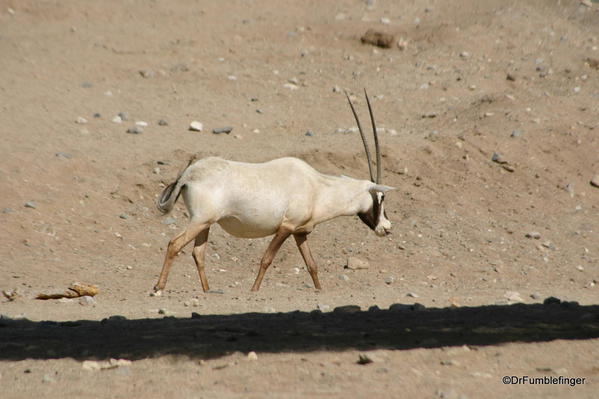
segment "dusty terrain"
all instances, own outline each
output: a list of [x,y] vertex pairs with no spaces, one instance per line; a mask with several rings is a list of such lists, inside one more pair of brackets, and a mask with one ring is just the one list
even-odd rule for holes
[[[0,0],[0,288],[13,298],[0,298],[0,389],[2,398],[62,397],[298,398],[302,397],[551,398],[597,398],[599,366],[599,189],[589,183],[599,171],[599,3],[573,1],[430,0],[426,1],[165,1]],[[322,172],[367,178],[367,164],[342,89],[352,93],[365,123],[364,86],[370,93],[381,134],[385,183],[398,188],[386,198],[387,214],[394,224],[392,236],[378,238],[356,218],[343,218],[318,226],[310,238],[324,290],[316,292],[292,239],[283,246],[257,294],[249,292],[268,239],[233,239],[216,226],[210,233],[207,272],[213,293],[203,294],[189,250],[179,255],[163,297],[148,296],[159,274],[167,241],[187,224],[181,202],[170,216],[159,215],[154,200],[193,154],[257,162],[283,156],[299,156]],[[65,290],[74,280],[95,284],[101,291],[89,305],[75,300],[35,300],[37,293]],[[585,377],[582,385],[503,385],[504,376]],[[394,35],[403,47],[377,48],[359,41],[370,27]],[[345,269],[349,256],[369,262],[368,270]],[[92,370],[112,358],[129,360],[109,369]],[[138,120],[148,123],[141,134],[127,134]],[[193,120],[204,123],[202,133],[187,130]],[[231,134],[212,134],[212,128],[233,126]],[[112,121],[121,111],[129,117],[120,124]],[[551,295],[565,302],[541,305]],[[359,355],[365,355],[374,362],[358,365]]]

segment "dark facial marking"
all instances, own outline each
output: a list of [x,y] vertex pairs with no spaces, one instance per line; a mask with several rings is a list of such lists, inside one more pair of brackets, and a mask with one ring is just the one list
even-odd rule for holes
[[381,205],[384,199],[384,194],[382,194],[380,203],[376,194],[377,193],[371,193],[373,204],[372,208],[368,211],[363,213],[358,214],[359,218],[368,226],[373,230],[375,230],[378,221],[380,216],[381,210]]

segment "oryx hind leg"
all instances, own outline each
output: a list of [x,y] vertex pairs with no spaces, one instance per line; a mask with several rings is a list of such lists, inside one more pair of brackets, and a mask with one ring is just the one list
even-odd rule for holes
[[168,276],[174,260],[177,255],[185,246],[199,235],[203,231],[209,228],[210,223],[196,220],[192,220],[185,230],[170,240],[167,250],[162,270],[158,281],[154,288],[155,293],[156,292],[163,290],[165,286]]
[[318,270],[317,265],[313,258],[309,247],[307,241],[308,233],[299,233],[294,235],[294,239],[307,267],[307,269],[313,281],[315,288],[319,290],[322,289],[318,278]]
[[205,292],[209,290],[209,287],[206,275],[205,274],[205,256],[207,244],[208,235],[209,231],[209,227],[207,227],[195,238],[195,242],[194,247],[192,254],[195,261],[203,291]]

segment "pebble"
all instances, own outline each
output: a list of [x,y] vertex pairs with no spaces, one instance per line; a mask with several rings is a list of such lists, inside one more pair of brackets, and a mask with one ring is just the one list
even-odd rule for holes
[[406,296],[415,298],[419,298],[419,295],[413,292],[408,292],[406,295]]
[[317,306],[318,310],[320,310],[322,312],[326,312],[330,310],[330,306],[326,304],[321,304],[320,302]]
[[233,127],[227,126],[226,127],[216,128],[215,127],[212,131],[213,134],[229,134],[233,129]]
[[203,124],[200,122],[196,121],[192,121],[190,124],[189,129],[191,131],[195,131],[199,132],[203,131]]
[[54,154],[56,155],[55,156],[62,159],[71,159],[72,157],[72,155],[68,153],[62,152],[58,152]]
[[506,164],[507,162],[504,158],[500,153],[494,152],[491,159],[494,162],[501,164]]
[[470,53],[466,51],[462,51],[459,55],[461,59],[462,58],[465,59],[470,57]]
[[247,359],[251,361],[255,361],[258,360],[258,356],[257,356],[256,352],[252,351],[250,351],[247,356]]
[[314,134],[312,131],[308,130],[305,134],[305,136],[311,137],[315,135]]
[[297,90],[298,88],[298,86],[294,84],[290,83],[285,83],[283,86],[284,88],[292,90]]
[[541,238],[541,234],[538,232],[534,231],[532,232],[526,233],[525,237],[528,238],[536,239],[540,239]]
[[523,300],[520,294],[521,293],[519,293],[515,291],[507,291],[504,295],[504,296],[508,301],[517,302],[523,302]]
[[332,91],[335,92],[340,92],[342,91],[340,87],[336,85],[334,87],[333,85]]
[[129,114],[126,112],[119,112],[117,116],[119,116],[121,119],[121,121],[127,121],[129,118]]
[[369,269],[370,266],[368,261],[363,260],[356,257],[349,257],[347,260],[346,268],[352,270],[356,270]]
[[369,364],[374,362],[370,357],[364,354],[360,354],[358,359],[357,364],[364,365]]
[[393,276],[389,276],[385,278],[384,281],[387,285],[389,285],[395,282],[395,277]]
[[200,304],[200,302],[198,298],[192,298],[189,302],[191,306],[196,307],[198,307]]
[[96,303],[96,299],[90,296],[83,296],[79,298],[79,304],[83,306],[95,305]]
[[101,114],[97,112],[93,114],[93,117],[96,118],[101,118]]
[[80,116],[80,117],[77,118],[75,122],[78,124],[84,124],[88,123],[88,120],[85,118]]
[[595,174],[597,175],[594,175],[590,182],[591,186],[598,188],[599,188],[599,174]]
[[537,292],[533,292],[535,293],[530,294],[530,297],[535,300],[541,299],[541,294]]
[[125,213],[121,214],[118,216],[122,219],[126,219],[125,220],[129,218],[129,215]]
[[161,118],[158,122],[158,125],[161,126],[168,126],[168,122],[166,120],[162,119]]
[[136,121],[135,123],[137,126],[146,127],[148,126],[148,123],[144,121]]
[[112,122],[116,123],[120,123],[119,124],[123,122],[122,118],[118,115],[112,118]]
[[155,76],[156,75],[154,71],[153,70],[149,70],[145,69],[144,70],[140,70],[139,73],[143,78],[151,78]]
[[164,308],[160,308],[157,313],[165,316],[170,316],[174,315],[174,313]]
[[346,306],[335,307],[333,311],[335,313],[353,313],[360,312],[361,310],[360,306],[356,305],[344,305]]
[[143,133],[143,129],[141,126],[137,126],[137,125],[130,128],[128,128],[126,132],[130,134],[139,134]]
[[37,208],[37,203],[33,201],[29,201],[24,204],[24,205],[26,208],[30,208],[35,209]]
[[341,274],[340,276],[339,274],[339,279],[343,281],[347,281],[345,282],[349,281],[349,277],[347,275],[343,274]]
[[45,374],[42,378],[42,382],[45,383],[50,383],[55,382],[54,378],[49,374]]
[[521,130],[513,130],[510,136],[511,137],[515,138],[520,137],[524,134],[523,133]]
[[170,217],[166,218],[163,222],[163,224],[168,225],[170,225],[176,223],[177,220],[176,219],[172,217]]
[[224,294],[224,290],[220,289],[212,290],[213,289],[206,291],[206,293],[213,294]]

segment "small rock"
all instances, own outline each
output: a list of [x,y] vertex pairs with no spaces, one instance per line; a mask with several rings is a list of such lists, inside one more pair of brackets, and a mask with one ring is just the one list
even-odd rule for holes
[[459,54],[460,58],[466,59],[470,57],[470,53],[466,51],[463,51]]
[[597,175],[594,175],[590,182],[591,186],[598,188],[599,188],[599,174],[595,174]]
[[368,261],[363,260],[356,257],[350,257],[347,259],[347,263],[345,267],[346,268],[352,270],[356,270],[369,269],[370,266]]
[[9,207],[5,208],[4,208],[2,212],[2,213],[7,214],[12,213],[15,211],[11,208],[7,208]]
[[90,296],[83,296],[79,298],[79,304],[83,306],[95,305],[96,303],[96,299]]
[[415,298],[419,298],[419,295],[413,292],[410,292],[406,294],[406,296]]
[[305,136],[311,137],[315,135],[314,134],[312,131],[308,130],[305,134]]
[[340,276],[339,274],[339,279],[346,282],[350,280],[350,279],[347,275],[343,274],[341,274]]
[[158,125],[161,126],[168,126],[168,122],[166,120],[162,119],[161,118],[158,122]]
[[62,159],[71,159],[72,157],[72,155],[68,153],[62,152],[58,152],[54,154],[56,155],[55,156]]
[[559,299],[555,297],[548,297],[543,301],[543,305],[550,305],[557,304],[561,304],[562,301]]
[[149,70],[145,69],[144,70],[140,70],[139,73],[143,78],[151,78],[155,76],[156,75],[154,71],[153,70]]
[[170,217],[166,218],[163,222],[163,224],[168,225],[170,225],[176,223],[177,220],[173,217]]
[[390,284],[394,283],[395,279],[395,277],[393,276],[389,276],[385,278],[384,281],[387,285],[391,285]]
[[195,131],[199,132],[203,131],[203,124],[200,122],[196,121],[192,121],[190,124],[189,129],[191,131]]
[[510,136],[511,137],[515,138],[520,137],[524,134],[523,133],[521,130],[513,130]]
[[228,127],[215,128],[212,130],[213,134],[229,134],[233,129],[233,127],[227,126]]
[[357,364],[364,365],[369,364],[374,362],[370,357],[364,354],[360,354],[358,359]]
[[347,305],[343,306],[335,307],[333,311],[335,313],[353,313],[360,312],[361,310],[360,306],[356,305]]
[[24,204],[24,207],[29,208],[36,209],[37,207],[37,203],[33,201],[29,201]]
[[534,231],[532,232],[526,233],[525,237],[528,238],[536,239],[540,239],[541,238],[541,234],[538,232]]
[[101,118],[101,114],[96,112],[96,113],[93,114],[93,117],[96,118]]
[[250,351],[247,356],[247,359],[251,361],[255,361],[258,360],[258,356],[257,356],[256,352],[252,351]]
[[122,219],[129,219],[129,215],[125,213],[121,214],[118,216]]
[[516,76],[514,74],[510,73],[509,72],[506,76],[506,80],[510,81],[514,81],[516,80]]
[[127,121],[129,118],[129,114],[126,112],[119,112],[117,116],[119,116],[122,122],[123,121]]
[[361,42],[364,44],[368,44],[376,46],[382,48],[391,48],[391,47],[395,41],[395,37],[393,35],[385,33],[371,29],[369,29],[361,38]]
[[197,307],[200,305],[200,302],[198,298],[192,298],[189,302],[190,306]]
[[517,302],[523,302],[523,300],[520,294],[521,293],[519,293],[515,291],[509,291],[505,293],[504,296],[508,301]]
[[224,294],[224,290],[220,289],[212,290],[213,289],[206,291],[206,293],[213,294],[222,294],[220,295]]
[[116,123],[120,123],[119,124],[123,122],[122,118],[118,115],[113,118],[112,117],[112,122]]
[[49,374],[45,374],[42,378],[42,382],[45,383],[51,383],[55,382],[54,378]]
[[535,300],[541,299],[541,294],[537,292],[533,292],[535,293],[530,294],[530,297]]
[[328,312],[330,310],[330,306],[326,304],[320,304],[320,302],[317,306],[318,310],[320,310],[322,312]]
[[497,163],[500,164],[506,164],[507,162],[504,158],[500,153],[494,152],[491,159],[492,161]]
[[85,118],[80,116],[80,117],[77,118],[75,122],[78,124],[87,124],[88,122],[89,121]]
[[137,126],[146,127],[148,126],[148,123],[144,121],[136,121],[135,123]]
[[136,124],[136,126],[129,128],[128,128],[126,132],[130,134],[139,134],[143,133],[143,129],[141,126],[137,126]]
[[298,86],[294,84],[290,83],[285,83],[283,86],[284,88],[292,90],[297,90],[298,88]]

